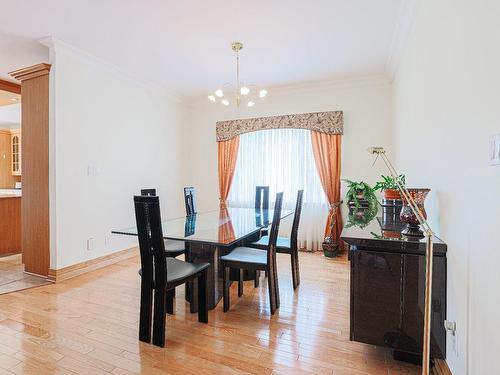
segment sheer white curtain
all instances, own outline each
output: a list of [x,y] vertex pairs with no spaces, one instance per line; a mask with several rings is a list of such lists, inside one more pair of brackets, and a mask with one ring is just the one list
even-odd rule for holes
[[[228,199],[229,206],[238,207],[254,207],[255,193],[255,185],[270,186],[270,204],[273,205],[276,192],[284,191],[284,197],[283,208],[295,208],[297,190],[304,189],[303,207],[299,231],[299,248],[315,251],[321,248],[328,209],[328,204],[317,173],[311,144],[310,131],[299,129],[273,129],[247,133],[240,136],[240,144],[235,174]],[[282,221],[280,233],[289,236],[293,216]]]

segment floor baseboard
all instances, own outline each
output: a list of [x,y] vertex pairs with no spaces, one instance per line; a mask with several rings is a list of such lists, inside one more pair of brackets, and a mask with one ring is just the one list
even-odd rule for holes
[[107,255],[79,263],[59,269],[49,269],[48,279],[56,283],[93,271],[132,257],[138,254],[138,248],[136,247],[123,250]]

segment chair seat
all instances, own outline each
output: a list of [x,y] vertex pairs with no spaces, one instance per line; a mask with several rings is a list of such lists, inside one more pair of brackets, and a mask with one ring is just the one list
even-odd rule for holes
[[[209,266],[209,263],[191,263],[182,261],[175,258],[166,258],[167,266],[167,283],[179,281],[190,277],[203,270]],[[138,273],[142,276],[142,269],[139,269]]]
[[[291,248],[290,239],[283,237],[279,237],[277,238],[277,242],[276,244],[277,248],[286,248],[290,249]],[[259,241],[253,242],[252,245],[267,246],[268,246],[269,240],[269,236],[262,236]]]
[[175,258],[167,258],[167,283],[179,281],[188,278],[205,269],[209,267],[209,263],[191,263],[182,261]]
[[175,257],[184,253],[185,251],[185,241],[171,240],[168,239],[164,241],[164,245],[167,258],[168,257]]
[[248,247],[237,247],[228,254],[219,258],[225,262],[231,262],[246,263],[262,265],[267,265],[267,252],[262,250],[257,249]]

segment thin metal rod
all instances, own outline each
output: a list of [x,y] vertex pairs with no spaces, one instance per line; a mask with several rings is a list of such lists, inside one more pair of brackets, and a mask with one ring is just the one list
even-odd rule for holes
[[385,151],[378,153],[381,155],[382,159],[388,168],[391,175],[397,184],[398,188],[405,198],[410,205],[419,222],[422,226],[425,231],[432,231],[427,221],[421,212],[413,198],[406,187],[401,184],[398,179],[398,174],[394,167],[387,157]]
[[409,204],[413,212],[417,218],[424,231],[426,238],[426,262],[425,285],[425,296],[424,305],[425,303],[424,317],[422,359],[422,375],[430,375],[430,347],[431,325],[432,291],[433,265],[433,241],[432,243],[433,232],[430,226],[413,199],[407,188],[400,183],[398,179],[399,175],[390,161],[387,157],[384,149],[380,147],[370,148],[369,152],[380,155],[397,185],[399,190]]
[[433,261],[433,253],[432,232],[426,232],[425,234],[427,238],[426,249],[426,274],[425,297],[424,326],[423,349],[423,354],[422,375],[430,375],[430,347],[431,325],[432,290]]
[[237,67],[237,78],[236,95],[236,99],[237,107],[239,107],[240,103],[240,75],[239,56],[239,50],[236,51]]

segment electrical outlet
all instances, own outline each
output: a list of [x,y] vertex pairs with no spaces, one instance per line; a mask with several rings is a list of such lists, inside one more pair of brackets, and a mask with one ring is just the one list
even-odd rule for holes
[[87,241],[87,251],[89,251],[94,250],[95,244],[95,239],[93,238],[89,238]]
[[456,357],[459,357],[459,351],[458,338],[456,332],[454,335],[450,335],[450,340],[452,352],[454,353]]

